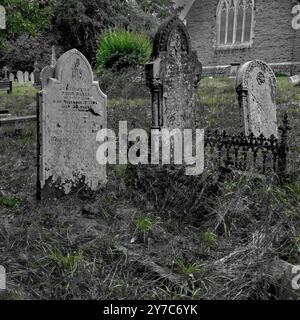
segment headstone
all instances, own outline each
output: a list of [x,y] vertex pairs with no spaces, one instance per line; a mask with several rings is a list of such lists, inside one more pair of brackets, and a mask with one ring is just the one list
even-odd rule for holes
[[14,74],[10,73],[9,76],[9,80],[13,82],[15,81],[15,78]]
[[8,72],[9,70],[6,65],[3,69],[4,75],[4,79],[7,80],[8,78]]
[[24,73],[24,82],[27,83],[29,82],[29,73],[30,72],[26,71]]
[[1,5],[0,6],[0,31],[2,28],[2,30],[6,29],[6,12],[5,8]]
[[107,96],[100,90],[98,82],[93,81],[93,73],[90,65],[86,58],[77,50],[73,49],[62,55],[58,60],[54,68],[53,77],[43,84],[43,89],[39,94],[38,105],[39,103],[38,128],[39,132],[38,139],[38,198],[41,199],[57,197],[84,190],[94,192],[106,183],[106,167],[98,164],[96,155],[99,144],[96,140],[97,132],[106,127],[107,119]]
[[186,128],[191,129],[195,127],[195,117],[194,112],[195,106],[196,90],[201,77],[202,70],[202,66],[197,57],[196,53],[192,51],[190,38],[186,27],[178,17],[173,17],[160,27],[155,37],[151,62],[146,65],[146,76],[147,86],[150,88],[152,97],[152,124],[153,128],[178,128],[182,129]]
[[22,71],[18,71],[17,74],[17,79],[19,84],[24,84],[24,75]]
[[299,75],[295,75],[291,77],[288,78],[289,83],[293,84],[294,85],[300,85],[300,73]]
[[230,72],[230,76],[235,78],[237,75],[238,70],[241,64],[239,63],[232,63],[231,66]]
[[265,63],[259,60],[253,60],[255,61],[250,61],[241,66],[238,72],[236,87],[239,98],[240,109],[243,126],[246,134],[253,133],[256,137],[263,133],[266,138],[268,138],[272,135],[278,137],[276,98],[276,78],[271,68]]
[[57,61],[56,59],[55,46],[52,46],[51,57],[50,61],[50,65],[43,68],[40,75],[41,84],[42,88],[46,86],[50,78],[54,77],[54,73],[55,67]]
[[33,72],[31,73],[30,74],[30,80],[33,86],[34,84],[34,76]]
[[33,70],[34,78],[34,87],[37,88],[41,88],[41,73],[38,62],[35,62],[34,65],[34,72]]

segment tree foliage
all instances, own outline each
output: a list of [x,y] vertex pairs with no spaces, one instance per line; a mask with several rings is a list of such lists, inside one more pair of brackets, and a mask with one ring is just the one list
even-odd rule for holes
[[[53,45],[59,46],[63,52],[72,48],[77,48],[88,58],[93,66],[96,62],[96,54],[99,43],[99,35],[108,29],[121,27],[127,30],[142,32],[146,32],[148,35],[152,36],[160,21],[173,12],[173,0],[53,0],[1,0],[1,4],[6,8],[7,14],[7,30],[0,30],[0,60],[4,63],[8,63],[13,66],[24,64],[29,65],[34,64],[31,60],[34,55],[33,49],[39,48],[42,50],[36,50],[40,53],[34,58],[38,59],[49,54],[48,49]],[[25,47],[28,51],[22,57],[18,58],[18,55]],[[27,40],[30,48],[25,44]],[[39,51],[46,50],[45,54]]]

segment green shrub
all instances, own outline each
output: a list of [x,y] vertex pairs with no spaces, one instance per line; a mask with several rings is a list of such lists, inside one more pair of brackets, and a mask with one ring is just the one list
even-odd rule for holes
[[116,29],[107,31],[102,35],[100,37],[100,43],[97,52],[97,66],[99,70],[108,69],[112,70],[117,71],[133,66],[145,64],[149,58],[151,53],[152,48],[151,43],[148,37],[143,33],[139,33],[131,31],[127,31],[123,29]]

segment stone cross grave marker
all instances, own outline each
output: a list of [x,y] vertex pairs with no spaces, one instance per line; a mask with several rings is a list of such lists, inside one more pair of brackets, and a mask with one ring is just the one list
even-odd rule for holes
[[3,69],[4,75],[4,79],[7,80],[8,78],[8,72],[9,70],[7,66],[4,66]]
[[9,76],[9,80],[13,82],[15,81],[15,77],[13,73],[10,73]]
[[18,71],[17,74],[18,83],[20,84],[24,84],[24,75],[22,71]]
[[201,77],[202,70],[202,66],[197,57],[196,53],[191,50],[191,44],[189,35],[186,27],[178,17],[173,17],[160,27],[155,37],[151,62],[146,65],[146,76],[147,86],[150,88],[152,97],[152,126],[155,128],[169,128],[192,129],[195,125],[195,116],[194,112],[195,106],[196,90]]
[[24,82],[27,83],[29,82],[29,73],[30,72],[26,71],[24,73]]
[[98,82],[94,82],[91,66],[85,57],[78,50],[74,49],[62,55],[58,60],[53,70],[52,77],[47,80],[39,94],[38,103],[39,107],[38,122],[38,198],[43,199],[63,196],[80,191],[94,192],[106,183],[106,166],[100,166],[97,161],[96,155],[99,144],[96,140],[97,132],[107,126],[107,96],[100,90]]
[[242,65],[238,72],[237,78],[236,89],[238,94],[243,128],[246,134],[253,133],[256,137],[263,133],[267,139],[273,134],[277,139],[278,135],[276,100],[276,78],[271,68],[265,63],[259,60],[253,60],[255,61],[250,61]]

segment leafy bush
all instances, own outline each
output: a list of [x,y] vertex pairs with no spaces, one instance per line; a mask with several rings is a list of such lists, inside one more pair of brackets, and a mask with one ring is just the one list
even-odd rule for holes
[[151,43],[149,39],[146,34],[142,33],[138,33],[133,31],[127,31],[123,29],[117,29],[113,30],[110,30],[104,33],[100,38],[100,43],[97,52],[97,66],[100,70],[103,69],[110,69],[115,71],[119,71],[123,69],[133,66],[140,65],[146,63],[150,56],[152,48]]

